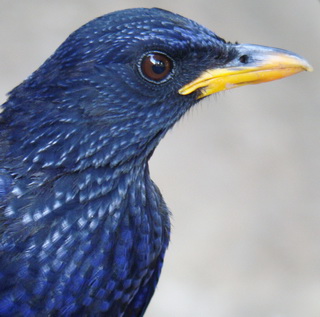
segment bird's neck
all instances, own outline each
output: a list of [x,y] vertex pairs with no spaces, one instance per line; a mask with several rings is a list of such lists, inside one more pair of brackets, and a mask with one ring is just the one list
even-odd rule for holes
[[[10,231],[10,218],[14,223],[14,233],[18,234],[20,239],[27,241],[30,233],[42,241],[42,249],[49,249],[42,252],[57,253],[62,244],[64,249],[72,251],[89,241],[91,249],[112,247],[108,241],[112,235],[114,241],[118,238],[124,240],[120,243],[130,243],[130,252],[137,252],[131,241],[141,241],[144,245],[141,252],[146,252],[146,248],[152,248],[154,253],[149,255],[156,257],[165,249],[168,243],[170,227],[168,210],[157,187],[150,178],[147,164],[135,167],[129,171],[125,171],[119,168],[101,167],[89,167],[80,172],[70,173],[45,181],[34,179],[32,184],[26,188],[23,180],[17,182],[13,191],[15,197],[6,212]],[[146,259],[145,265],[149,265],[154,259]],[[17,224],[16,220],[18,216],[21,221]],[[70,239],[73,241],[69,248]]]
[[[21,110],[19,117],[15,122],[11,122],[11,129],[7,129],[9,143],[7,152],[8,156],[5,162],[6,167],[17,175],[13,190],[14,197],[12,206],[8,208],[7,217],[15,220],[18,215],[21,220],[22,231],[35,230],[43,230],[50,222],[50,228],[57,230],[63,223],[67,230],[74,228],[81,231],[85,225],[93,229],[92,234],[99,232],[94,230],[96,225],[103,226],[107,220],[108,226],[120,227],[123,222],[133,222],[135,218],[144,222],[144,217],[151,218],[161,216],[161,222],[166,231],[169,231],[168,211],[157,188],[150,179],[148,168],[148,159],[166,131],[158,130],[158,124],[151,128],[147,125],[136,133],[137,129],[129,129],[125,121],[115,122],[111,125],[104,125],[94,126],[94,122],[90,122],[66,115],[62,118],[57,113],[55,118],[46,116],[46,111],[38,107],[33,115],[29,110],[25,115],[22,108],[13,111]],[[28,116],[38,116],[34,126],[27,126],[29,120]],[[7,117],[11,118],[9,111]],[[4,120],[6,122],[6,110]]]
[[81,172],[88,168],[109,167],[129,171],[137,167],[146,166],[147,162],[166,131],[159,126],[151,127],[147,125],[141,127],[139,122],[134,123],[140,127],[132,127],[132,122],[117,121],[103,125],[74,118],[45,118],[42,113],[40,118],[33,127],[23,125],[28,119],[21,118],[11,123],[10,132],[6,138],[11,141],[8,147],[8,166],[12,166],[23,175],[27,172],[44,172],[53,170],[55,175],[59,169],[62,173],[72,172]]

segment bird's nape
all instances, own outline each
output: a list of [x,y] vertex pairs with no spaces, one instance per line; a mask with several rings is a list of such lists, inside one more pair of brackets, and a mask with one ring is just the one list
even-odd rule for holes
[[143,316],[158,282],[170,233],[169,211],[157,187],[150,178],[148,162],[155,148],[166,133],[186,112],[202,98],[216,92],[248,84],[264,82],[288,76],[303,70],[311,70],[311,66],[302,58],[290,52],[259,46],[228,43],[214,33],[193,21],[165,10],[140,8],[114,12],[91,21],[73,33],[42,66],[20,85],[11,91],[0,115],[0,316],[103,316],[128,317]]

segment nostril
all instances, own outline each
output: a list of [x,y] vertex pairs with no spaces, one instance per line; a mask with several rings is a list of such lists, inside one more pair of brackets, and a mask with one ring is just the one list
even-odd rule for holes
[[243,55],[239,57],[239,61],[244,64],[247,64],[249,61],[249,56],[247,55]]

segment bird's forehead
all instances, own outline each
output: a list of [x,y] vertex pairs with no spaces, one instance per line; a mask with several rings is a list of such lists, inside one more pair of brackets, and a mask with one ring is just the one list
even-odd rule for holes
[[191,20],[170,12],[158,9],[129,9],[104,16],[95,26],[102,32],[102,36],[115,42],[128,42],[126,43],[141,41],[156,40],[166,42],[168,46],[180,47],[187,46],[190,48],[193,46],[210,46],[214,41],[224,41],[214,33],[208,29]]

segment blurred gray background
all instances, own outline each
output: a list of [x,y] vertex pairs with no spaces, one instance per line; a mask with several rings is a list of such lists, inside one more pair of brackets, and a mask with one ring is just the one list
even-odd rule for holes
[[137,6],[160,7],[179,13],[203,24],[227,40],[281,47],[303,55],[315,68],[314,73],[304,73],[283,80],[256,86],[248,86],[214,96],[204,101],[183,118],[160,144],[151,161],[151,172],[173,213],[173,226],[171,242],[158,288],[146,315],[148,317],[198,317],[207,316],[230,317],[279,317],[320,317],[320,78],[319,74],[320,30],[320,2],[315,0],[271,0],[267,1],[247,0],[141,1],[63,0],[0,0],[0,100],[5,102],[5,94],[35,70],[71,32],[89,20],[114,10]]

